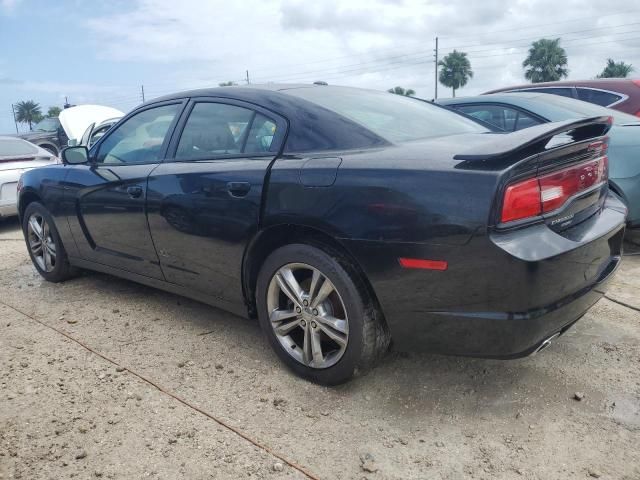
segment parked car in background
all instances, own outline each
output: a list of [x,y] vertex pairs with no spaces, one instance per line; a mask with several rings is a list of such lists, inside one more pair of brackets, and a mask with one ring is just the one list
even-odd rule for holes
[[507,92],[531,92],[552,94],[584,101],[613,109],[636,116],[640,116],[640,79],[616,79],[608,78],[579,81],[564,81],[529,84],[502,88],[486,92],[488,94]]
[[46,150],[19,138],[14,137],[0,136],[0,218],[17,215],[17,186],[19,179],[23,172],[38,167],[59,163],[59,159]]
[[607,108],[574,99],[537,93],[522,92],[485,95],[472,97],[449,99],[439,99],[438,103],[448,106],[507,132],[515,131],[550,122],[565,121],[571,119],[606,115],[613,117],[613,125],[609,133],[609,180],[610,188],[623,199],[629,210],[628,222],[631,228],[640,228],[640,118]]
[[106,272],[203,301],[244,316],[257,316],[268,340],[281,360],[300,375],[325,385],[342,382],[371,366],[387,350],[391,337],[399,348],[468,355],[510,358],[536,353],[565,331],[600,298],[619,263],[626,209],[607,187],[606,134],[610,127],[607,115],[548,124],[509,134],[494,134],[464,116],[431,103],[389,93],[321,85],[269,85],[198,90],[166,96],[142,105],[126,116],[91,147],[70,147],[62,152],[64,164],[25,173],[19,191],[19,207],[27,248],[37,271],[50,282],[70,278],[78,267]]
[[17,136],[45,150],[57,157],[62,149],[68,145],[68,136],[61,124],[59,118],[51,117],[47,117],[33,126],[32,131]]
[[[99,105],[79,105],[63,110],[59,115],[60,122],[69,138],[68,145],[72,146],[79,145],[88,145],[96,140],[112,125],[125,114],[121,111],[115,108]],[[100,131],[95,131],[97,125],[100,125]]]
[[123,116],[123,112],[114,108],[98,105],[80,105],[64,109],[57,118],[47,117],[33,127],[32,131],[17,136],[48,151],[54,155],[59,156],[60,151],[70,144],[75,145],[79,143],[83,135],[89,126],[114,118],[119,118]]
[[70,146],[78,145],[90,148],[114,125],[119,121],[122,116],[122,115],[102,121],[93,123],[87,127],[79,142],[70,142]]

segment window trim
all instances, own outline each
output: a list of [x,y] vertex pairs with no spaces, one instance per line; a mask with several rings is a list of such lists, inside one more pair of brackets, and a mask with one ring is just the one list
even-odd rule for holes
[[[487,106],[505,107],[528,115],[533,118],[540,121],[542,123],[550,123],[550,120],[542,116],[522,107],[515,105],[503,102],[498,102],[495,101],[491,102],[485,102],[461,103],[451,104],[450,106],[454,108],[460,107]],[[512,133],[517,130],[512,131],[504,130],[505,133]],[[463,113],[473,118],[470,114],[467,113],[460,110]],[[496,126],[497,129],[501,127]]]
[[[273,158],[280,156],[284,147],[289,128],[289,123],[284,117],[259,105],[251,103],[224,97],[204,96],[206,97],[191,97],[182,113],[179,121],[175,128],[163,162],[165,163],[176,162],[202,162],[222,160],[242,159],[251,158]],[[230,154],[224,154],[205,156],[198,158],[177,158],[176,154],[179,143],[190,115],[197,103],[212,103],[229,105],[247,109],[252,112],[250,123],[248,124],[249,130],[258,112],[276,124],[276,133],[272,142],[278,147],[276,151],[271,152],[248,154],[243,152]],[[243,144],[244,149],[249,131],[248,129]]]
[[[502,93],[514,93],[518,92],[541,93],[535,90],[560,89],[567,89],[571,91],[571,97],[565,97],[568,98],[579,99],[577,93],[576,86],[572,85],[567,85],[537,86],[533,85],[533,86],[503,91]],[[557,96],[562,96],[561,94]]]
[[[620,97],[620,99],[610,104],[603,106],[606,108],[611,108],[614,106],[624,102],[629,99],[629,96],[621,92],[617,92],[615,91],[598,88],[577,85],[575,86],[577,98],[578,100],[582,100],[579,97],[578,89],[582,89],[603,92],[601,93],[606,93]],[[587,102],[592,103],[594,102]]]
[[[90,149],[89,162],[92,167],[109,166],[109,167],[118,166],[128,166],[154,164],[159,164],[163,162],[166,156],[170,142],[173,137],[176,126],[184,111],[188,99],[177,99],[149,104],[144,104],[130,112],[113,125]],[[116,165],[97,162],[97,156],[101,147],[103,142],[111,136],[123,124],[131,118],[136,115],[151,109],[171,105],[178,105],[178,109],[172,121],[166,134],[157,159],[149,162],[129,163],[124,163]]]

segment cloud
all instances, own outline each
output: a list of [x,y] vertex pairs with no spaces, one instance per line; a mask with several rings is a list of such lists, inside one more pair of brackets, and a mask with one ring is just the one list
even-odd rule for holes
[[12,14],[15,10],[18,5],[23,0],[0,0],[0,13],[7,14]]
[[397,85],[413,88],[426,97],[430,97],[434,87],[433,43],[436,36],[440,36],[440,57],[456,48],[467,52],[476,75],[462,93],[472,94],[504,85],[523,82],[522,62],[532,41],[542,37],[560,37],[569,55],[571,78],[592,78],[601,71],[607,58],[611,57],[640,65],[640,35],[636,34],[640,15],[627,0],[609,0],[606,12],[601,11],[601,2],[580,0],[486,0],[482,2],[463,0],[327,0],[312,2],[305,0],[249,0],[241,2],[182,0],[178,9],[173,0],[139,0],[129,4],[128,10],[89,19],[87,27],[104,61],[166,65],[166,74],[144,86],[151,92],[162,93],[182,88],[212,85],[228,80],[242,81],[246,68],[256,81],[302,81],[325,80],[334,83],[384,89]]

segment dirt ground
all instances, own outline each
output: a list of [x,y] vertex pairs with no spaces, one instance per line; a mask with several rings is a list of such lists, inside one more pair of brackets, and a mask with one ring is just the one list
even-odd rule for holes
[[392,352],[376,370],[339,388],[319,387],[294,377],[277,360],[262,337],[257,324],[189,300],[102,274],[90,273],[60,285],[43,282],[30,263],[16,220],[0,223],[0,479],[60,479],[64,478],[157,479],[315,478],[320,479],[571,479],[575,478],[640,479],[640,256],[627,256],[609,292],[574,328],[538,356],[512,361],[495,361]]

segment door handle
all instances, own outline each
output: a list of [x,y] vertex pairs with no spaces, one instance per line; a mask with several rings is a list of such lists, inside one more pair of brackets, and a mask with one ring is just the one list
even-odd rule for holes
[[143,192],[143,188],[140,186],[128,186],[126,190],[128,194],[131,198],[138,198],[142,196]]
[[240,198],[246,196],[249,192],[251,188],[251,184],[248,182],[227,182],[227,190],[232,197]]

